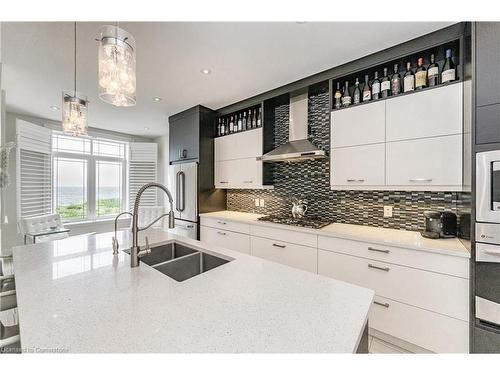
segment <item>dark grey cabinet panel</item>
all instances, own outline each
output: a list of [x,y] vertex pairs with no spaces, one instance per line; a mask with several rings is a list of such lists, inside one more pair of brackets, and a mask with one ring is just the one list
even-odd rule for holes
[[474,327],[473,338],[473,353],[500,353],[500,332],[496,332],[492,330]]
[[500,22],[476,22],[476,71],[477,85],[476,98],[478,106],[500,103],[500,43],[499,39],[500,31]]
[[500,104],[495,104],[482,107],[478,107],[476,110],[476,144],[496,143],[500,142]]
[[198,111],[187,111],[178,116],[170,118],[169,129],[169,158],[171,162],[188,159],[199,159],[199,150],[200,138],[199,134],[200,122],[200,116]]

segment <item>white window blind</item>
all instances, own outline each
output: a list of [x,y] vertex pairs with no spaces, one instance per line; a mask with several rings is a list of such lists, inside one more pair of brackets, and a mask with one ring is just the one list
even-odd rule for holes
[[17,160],[18,166],[17,170],[18,218],[24,218],[48,214],[52,214],[52,175],[51,151],[52,139],[51,141],[52,130],[20,120],[17,120],[16,124],[17,150]]
[[[144,184],[157,181],[157,143],[138,143],[130,143],[129,148],[130,152],[129,167],[129,206],[132,210],[134,204],[136,195],[138,191]],[[157,206],[157,189],[151,188],[144,193],[141,198],[141,206]]]

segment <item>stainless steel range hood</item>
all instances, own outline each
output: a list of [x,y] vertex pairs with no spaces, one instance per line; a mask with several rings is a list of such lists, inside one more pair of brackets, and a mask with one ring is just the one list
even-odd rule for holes
[[262,160],[266,162],[299,161],[314,159],[325,158],[326,156],[324,151],[319,149],[308,140],[308,94],[307,89],[291,94],[290,100],[289,135],[289,141],[283,145],[263,155]]

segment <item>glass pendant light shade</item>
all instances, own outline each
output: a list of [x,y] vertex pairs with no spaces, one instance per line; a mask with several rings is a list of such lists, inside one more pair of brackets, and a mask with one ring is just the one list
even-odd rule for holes
[[100,30],[98,58],[99,82],[99,96],[104,102],[121,107],[134,106],[136,103],[136,69],[135,40],[131,34],[116,26],[104,26]]
[[86,135],[88,130],[87,111],[88,113],[88,101],[86,97],[73,91],[68,92],[63,92],[62,101],[62,128],[65,134],[75,136]]

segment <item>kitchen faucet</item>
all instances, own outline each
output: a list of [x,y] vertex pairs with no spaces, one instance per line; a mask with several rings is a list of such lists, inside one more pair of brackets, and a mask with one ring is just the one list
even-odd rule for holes
[[[147,236],[145,239],[146,243],[146,248],[141,251],[138,245],[138,232],[149,228],[159,220],[168,215],[168,228],[175,228],[175,219],[173,205],[173,199],[169,190],[163,185],[159,183],[152,182],[144,185],[139,190],[136,195],[133,211],[133,213],[127,212],[123,212],[117,215],[114,221],[115,236],[113,238],[113,254],[118,254],[119,245],[117,239],[117,222],[119,217],[126,214],[130,215],[132,218],[132,246],[130,251],[131,263],[131,267],[135,267],[139,266],[139,258],[151,252]],[[152,187],[156,187],[164,191],[168,196],[170,207],[169,213],[163,214],[158,217],[145,227],[141,228],[138,227],[138,214],[140,199],[145,190],[146,190]]]

